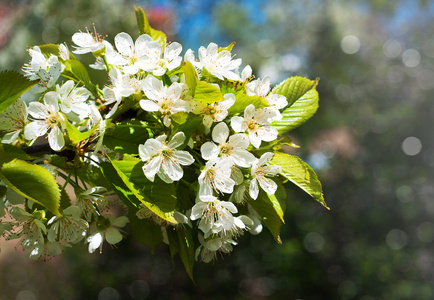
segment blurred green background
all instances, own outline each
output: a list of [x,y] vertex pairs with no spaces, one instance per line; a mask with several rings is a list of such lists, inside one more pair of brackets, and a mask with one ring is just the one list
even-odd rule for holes
[[[116,33],[126,31],[136,38],[138,34],[133,8],[134,3],[144,8],[152,25],[168,34],[170,41],[177,41],[194,50],[213,41],[222,46],[237,41],[233,52],[247,64],[251,65],[257,77],[269,75],[274,85],[289,76],[319,77],[320,108],[312,120],[288,134],[301,148],[294,152],[314,167],[322,183],[330,212],[289,183],[285,224],[282,228],[282,245],[276,244],[266,228],[259,236],[243,235],[231,256],[224,256],[215,264],[198,263],[195,268],[196,286],[187,277],[179,258],[172,264],[168,249],[163,246],[151,249],[128,238],[115,249],[105,247],[102,254],[88,254],[85,246],[79,246],[46,263],[30,262],[9,243],[1,242],[0,267],[0,299],[30,300],[41,299],[360,299],[434,299],[434,140],[433,136],[434,42],[434,3],[430,1],[404,0],[389,1],[313,0],[241,0],[237,1],[185,0],[158,1],[88,0],[63,1],[59,0],[0,0],[0,69],[18,69],[30,60],[25,48],[35,45],[66,42],[70,47],[72,33],[94,27],[111,42]],[[107,80],[94,71],[91,75],[103,84]],[[85,63],[93,63],[93,57],[84,55],[79,58]]]

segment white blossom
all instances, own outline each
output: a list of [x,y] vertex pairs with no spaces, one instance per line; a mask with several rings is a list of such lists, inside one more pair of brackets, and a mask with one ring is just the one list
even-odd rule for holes
[[267,177],[273,177],[281,172],[281,167],[277,165],[266,165],[273,157],[275,155],[271,152],[267,152],[262,155],[259,159],[253,163],[251,170],[251,176],[252,178],[250,183],[249,192],[250,196],[254,199],[257,199],[259,192],[259,186],[268,194],[274,194],[277,189],[277,184],[272,180]]
[[74,204],[76,206],[80,209],[81,214],[86,221],[91,222],[93,218],[97,218],[100,214],[100,212],[108,207],[108,199],[101,193],[106,191],[105,187],[95,186],[97,187],[92,187],[76,195],[76,200]]
[[224,94],[224,100],[219,102],[209,103],[196,102],[196,104],[193,109],[193,113],[203,115],[203,123],[206,128],[210,128],[213,122],[221,122],[226,118],[228,114],[228,110],[235,102],[235,95],[231,93]]
[[232,193],[234,188],[235,182],[231,177],[231,168],[234,163],[231,157],[227,157],[222,159],[218,158],[211,159],[207,162],[198,179],[200,187],[199,190],[199,196],[213,195],[213,191],[224,193]]
[[214,128],[212,132],[212,137],[213,141],[219,144],[218,146],[212,142],[208,142],[204,143],[201,147],[201,151],[202,157],[206,160],[208,160],[219,157],[231,157],[236,165],[246,168],[250,166],[255,159],[252,153],[246,150],[250,144],[249,140],[247,136],[243,134],[236,134],[229,137],[229,129],[226,123],[222,122],[217,124]]
[[146,61],[148,65],[147,70],[152,71],[155,76],[161,76],[165,74],[167,69],[170,71],[180,66],[182,59],[180,55],[182,48],[181,44],[174,42],[165,47],[163,54],[162,51],[161,46],[158,42],[154,41],[148,43],[145,52],[147,57]]
[[115,45],[120,54],[123,57],[116,62],[111,62],[116,65],[122,65],[122,69],[125,74],[133,75],[137,73],[141,69],[147,71],[151,71],[152,67],[148,64],[146,55],[148,50],[148,44],[152,45],[153,40],[149,35],[145,34],[140,35],[134,43],[130,35],[126,33],[122,32],[115,36]]
[[153,138],[146,140],[145,144],[139,145],[139,153],[140,157],[145,163],[143,167],[144,174],[149,180],[153,182],[156,174],[164,181],[167,183],[180,180],[183,176],[183,171],[181,165],[185,166],[190,165],[195,161],[191,154],[186,151],[175,150],[184,143],[185,137],[184,132],[177,132],[168,143],[166,140],[168,136],[162,135],[153,140]]
[[59,44],[59,55],[61,59],[65,60],[69,60],[70,56],[69,58],[69,52],[68,48],[66,44]]
[[153,112],[159,111],[163,120],[163,124],[168,127],[171,123],[170,115],[180,112],[189,112],[190,107],[187,101],[181,99],[188,91],[187,85],[182,83],[173,83],[168,87],[164,86],[163,82],[150,75],[144,80],[143,87],[143,91],[149,100],[140,100],[140,107],[146,111]]
[[225,235],[214,237],[206,241],[203,236],[199,233],[199,241],[201,245],[197,249],[195,254],[197,261],[200,255],[202,262],[208,263],[215,259],[217,252],[221,252],[227,254],[233,251],[233,246],[238,244],[230,237]]
[[271,106],[275,106],[277,109],[281,109],[288,105],[286,97],[282,95],[269,93],[270,89],[270,79],[267,75],[263,80],[259,79],[249,82],[246,86],[246,94],[249,96],[257,96],[264,97]]
[[270,107],[260,108],[257,111],[252,103],[245,108],[244,117],[240,117],[236,116],[231,118],[231,126],[235,132],[248,132],[249,139],[251,143],[254,147],[259,148],[261,141],[272,141],[276,139],[278,134],[277,129],[269,126],[265,126],[278,119],[280,114],[276,108]]
[[96,249],[100,248],[100,254],[102,251],[102,246],[105,239],[109,244],[114,245],[120,242],[123,237],[119,229],[125,226],[129,221],[128,217],[124,216],[118,217],[108,214],[99,217],[97,221],[90,227],[89,231],[89,235],[86,241],[89,243],[88,249],[89,253],[93,253]]
[[56,92],[51,91],[45,94],[44,99],[45,106],[38,102],[31,102],[29,105],[28,111],[31,116],[36,119],[25,127],[24,134],[26,139],[30,140],[43,135],[50,131],[48,137],[49,145],[53,150],[58,151],[62,149],[65,143],[61,127],[65,127],[65,120],[63,116],[59,111],[59,107]]
[[198,226],[204,233],[206,238],[212,234],[217,234],[221,232],[223,233],[227,231],[230,231],[236,228],[235,219],[233,214],[239,212],[235,206],[232,202],[220,201],[217,197],[210,195],[205,196],[200,196],[200,201],[193,206],[190,218],[192,220],[196,220],[200,219],[199,226]]
[[51,88],[56,82],[59,77],[62,70],[62,65],[58,62],[58,57],[51,54],[47,60],[37,45],[31,49],[28,50],[30,55],[32,58],[29,64],[24,64],[23,71],[25,72],[25,76],[32,80],[40,80],[39,83],[32,88],[32,91],[36,93],[45,91],[47,88]]
[[88,31],[85,33],[81,32],[75,33],[72,37],[72,41],[78,46],[74,46],[76,49],[72,52],[75,54],[83,54],[91,52],[95,52],[104,48],[104,44],[102,39],[101,39],[99,35],[94,35],[90,33]]
[[32,257],[32,252],[37,251],[44,245],[44,236],[47,232],[46,228],[40,219],[44,216],[44,212],[40,212],[33,214],[31,214],[22,209],[18,207],[14,206],[10,211],[10,213],[15,220],[19,222],[19,225],[13,228],[14,233],[9,233],[6,238],[8,240],[15,239],[19,239],[19,242],[25,250],[29,250],[30,257]]
[[199,49],[199,57],[200,69],[205,68],[213,75],[222,80],[226,78],[230,80],[239,80],[239,77],[233,70],[237,69],[241,64],[241,59],[237,59],[233,60],[230,52],[226,50],[218,51],[218,45],[214,43],[210,43],[207,48],[201,46]]
[[88,111],[88,106],[85,102],[89,97],[91,95],[89,91],[84,87],[76,87],[74,81],[70,80],[66,82],[61,86],[57,85],[56,88],[57,98],[59,101],[59,107],[62,112],[66,114],[70,113],[71,111],[79,115],[86,114]]

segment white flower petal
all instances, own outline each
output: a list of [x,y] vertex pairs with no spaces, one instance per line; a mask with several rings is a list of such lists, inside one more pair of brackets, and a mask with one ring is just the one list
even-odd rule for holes
[[140,103],[141,108],[146,111],[152,111],[150,112],[158,111],[160,110],[160,106],[153,101],[149,100],[140,100],[139,105]]
[[174,151],[172,154],[172,158],[173,158],[175,162],[185,166],[190,165],[194,162],[194,159],[192,155],[186,151]]
[[177,132],[172,138],[168,144],[168,147],[171,148],[176,148],[180,146],[184,143],[185,139],[185,136],[183,132]]
[[62,131],[60,130],[58,126],[54,126],[56,127],[53,127],[48,135],[48,139],[50,147],[54,150],[57,151],[61,150],[64,146],[65,143]]
[[210,160],[210,159],[218,157],[219,152],[219,148],[213,143],[211,142],[207,142],[203,144],[200,149],[202,157],[206,160]]
[[244,132],[246,129],[244,125],[244,118],[236,116],[231,118],[231,125],[232,129],[236,132]]
[[133,40],[129,34],[123,32],[118,34],[117,34],[114,39],[117,50],[123,55],[129,57],[134,55],[134,49],[135,49]]
[[271,195],[275,193],[277,189],[277,185],[274,181],[270,179],[265,177],[258,178],[259,185],[261,186],[261,187],[266,193]]
[[89,253],[93,253],[96,249],[100,247],[103,241],[103,238],[101,234],[100,233],[96,233],[96,234],[89,237],[88,237],[87,241],[89,242],[89,247],[88,249]]
[[257,178],[253,178],[250,183],[249,189],[249,193],[252,199],[256,200],[259,194],[259,188],[258,183],[256,179]]
[[37,137],[44,135],[48,130],[49,128],[48,124],[44,121],[36,121],[29,123],[25,128],[24,133],[24,137],[28,140],[32,140]]
[[49,113],[47,109],[42,103],[36,102],[32,102],[29,104],[28,113],[33,117],[39,119],[46,119],[49,117]]
[[162,157],[160,156],[156,156],[158,157],[154,157],[146,166],[146,168],[144,171],[145,176],[151,181],[153,181],[154,178],[157,173],[160,169],[162,162]]
[[183,176],[183,172],[182,168],[179,164],[174,162],[170,159],[163,159],[162,164],[162,168],[164,171],[169,177],[171,179],[174,181],[176,181],[180,180]]
[[226,142],[228,138],[229,134],[229,129],[226,123],[222,122],[220,123],[218,123],[214,128],[212,134],[212,139],[217,143],[222,144]]
[[273,140],[277,139],[278,133],[277,129],[273,127],[267,126],[266,127],[262,127],[258,128],[257,133],[258,137],[262,140],[267,142],[271,141],[275,141]]

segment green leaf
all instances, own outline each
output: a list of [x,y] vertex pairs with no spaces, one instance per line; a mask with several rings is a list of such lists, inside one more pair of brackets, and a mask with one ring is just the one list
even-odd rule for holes
[[199,115],[189,114],[186,122],[185,122],[181,124],[174,124],[173,133],[174,134],[181,131],[183,132],[185,136],[185,140],[183,144],[177,149],[184,149],[187,145],[191,136],[199,127],[202,123],[202,116]]
[[328,209],[323,196],[322,187],[321,183],[318,179],[316,174],[312,168],[298,157],[284,153],[276,152],[271,162],[273,164],[278,165],[282,168],[282,172],[280,174],[292,182],[303,190]]
[[66,128],[68,132],[68,136],[73,144],[74,145],[75,145],[91,136],[97,127],[98,127],[99,121],[92,129],[85,132],[81,132],[65,118],[66,120]]
[[179,112],[172,115],[171,116],[172,121],[173,121],[180,125],[185,124],[183,123],[187,122],[189,115],[189,113],[185,112]]
[[220,52],[226,50],[230,52],[231,52],[233,48],[236,43],[235,41],[233,42],[229,45],[226,47],[220,47],[218,48],[218,52]]
[[44,58],[49,59],[51,55],[58,56],[59,56],[59,46],[55,44],[46,44],[44,45],[40,45],[38,46],[41,51],[41,53],[46,57]]
[[184,225],[184,228],[179,228],[175,230],[169,227],[167,229],[167,234],[168,236],[170,249],[172,257],[178,253],[179,253],[181,259],[188,274],[194,283],[193,273],[193,269],[195,261],[195,255],[192,232],[190,227]]
[[286,79],[277,85],[272,89],[271,93],[276,94],[284,95],[287,99],[288,103],[287,107],[291,106],[292,104],[310,90],[316,87],[318,81],[313,81],[303,77],[296,76],[292,77]]
[[113,190],[122,202],[127,205],[130,210],[134,210],[134,216],[137,211],[140,203],[142,203],[134,195],[131,191],[125,184],[119,176],[116,170],[111,163],[107,162],[103,162],[101,165],[101,169],[103,174],[113,189]]
[[150,25],[148,20],[142,8],[135,5],[134,6],[135,12],[139,30],[140,35],[144,34],[148,34],[154,40],[158,42],[161,45],[163,52],[166,46],[167,40],[167,39],[166,35],[161,31],[153,29]]
[[257,110],[259,108],[267,107],[269,106],[268,102],[262,97],[256,96],[249,96],[247,95],[243,92],[239,92],[235,94],[236,100],[235,102],[228,110],[229,115],[231,115],[239,113],[243,113],[245,109],[248,105],[253,104]]
[[161,31],[151,28],[151,30],[150,34],[151,38],[159,43],[162,49],[163,52],[165,48],[167,43],[167,38],[165,34]]
[[283,224],[284,222],[285,224],[284,219],[284,213],[279,201],[276,196],[275,194],[271,195],[267,194],[268,197],[275,211],[279,217]]
[[135,215],[138,210],[130,210],[129,216],[130,222],[131,231],[134,238],[138,241],[149,246],[153,247],[159,244],[163,239],[161,228],[160,226],[154,223],[148,219],[140,219]]
[[41,166],[29,163],[19,159],[15,159],[2,165],[0,172],[0,178],[11,188],[21,195],[32,200],[37,203],[45,207],[55,215],[60,216],[59,209],[58,211],[61,196],[58,185],[52,174],[47,170]]
[[[249,202],[261,218],[264,223],[270,231],[274,237],[276,241],[280,244],[282,243],[280,236],[280,229],[283,224],[283,218],[276,211],[275,205],[278,205],[275,203],[273,203],[269,196],[264,192],[261,189],[259,195],[255,201],[249,198]],[[283,211],[282,214],[283,217]]]
[[7,144],[0,144],[0,165],[5,162],[8,162],[16,158],[23,160],[31,160],[36,159],[36,157],[29,155],[20,148]]
[[149,135],[146,123],[140,121],[134,120],[128,120],[112,125],[108,127],[104,136],[103,144],[107,147],[119,153],[124,154],[138,154],[138,146],[143,143],[148,139]]
[[26,78],[22,75],[14,71],[2,71],[0,74],[0,114],[4,112],[8,108],[23,94],[39,82],[39,80],[31,81]]
[[139,159],[125,154],[123,161],[111,160],[111,161],[119,176],[128,188],[140,201],[143,204],[158,217],[171,224],[178,224],[174,217],[174,213],[177,202],[176,193],[176,189],[174,184],[166,184],[156,176],[154,183],[150,181],[144,176],[142,168],[143,162]]
[[288,101],[288,105],[282,113],[283,118],[270,124],[278,130],[279,135],[280,135],[296,128],[304,123],[315,114],[318,108],[319,97],[316,88],[318,81],[314,81],[301,77],[292,77],[287,79],[275,87],[271,93],[285,95]]
[[145,34],[146,34],[150,35],[151,31],[151,27],[150,26],[147,18],[142,8],[135,5],[134,4],[134,8],[138,25],[140,35]]
[[61,209],[65,209],[71,205],[71,200],[69,196],[65,190],[64,188],[61,192],[60,205]]
[[194,96],[198,79],[196,71],[194,67],[190,62],[186,62],[184,66],[185,83],[186,83],[189,89],[188,95],[189,94],[190,96]]
[[210,84],[203,81],[197,81],[197,84],[195,88],[195,92],[194,99],[195,101],[199,101],[205,103],[211,103],[223,101],[223,95],[220,90],[220,89]]
[[61,75],[76,82],[81,83],[87,89],[97,98],[98,98],[98,92],[96,87],[91,81],[86,68],[80,61],[73,59],[68,60],[64,61],[65,69]]
[[136,215],[141,202],[127,186],[120,177],[113,165],[107,162],[102,162],[101,167],[102,171],[107,180],[111,185],[115,193],[128,208],[129,212],[130,225],[132,234],[135,239],[140,242],[148,245],[152,247],[158,244],[162,241],[161,227],[147,219],[139,219]]

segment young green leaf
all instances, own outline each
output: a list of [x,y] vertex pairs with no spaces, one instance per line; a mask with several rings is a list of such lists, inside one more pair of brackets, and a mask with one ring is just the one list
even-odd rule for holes
[[92,129],[85,132],[81,132],[65,118],[66,120],[66,127],[68,134],[69,137],[73,145],[77,145],[80,142],[91,136],[97,127],[99,123],[99,121]]
[[38,46],[41,51],[41,53],[46,57],[44,58],[49,59],[51,55],[58,56],[59,56],[59,45],[53,44],[46,44],[44,45],[40,45]]
[[235,41],[233,42],[229,45],[226,47],[220,47],[218,48],[218,52],[220,52],[226,50],[230,52],[231,52],[233,48],[236,43]]
[[38,165],[32,164],[20,159],[16,159],[3,164],[0,171],[0,179],[4,181],[8,186],[21,195],[43,206],[55,215],[60,215],[59,211],[60,197],[61,197],[58,185],[52,174],[44,168]]
[[[261,218],[264,223],[273,235],[276,241],[280,244],[282,243],[280,236],[280,229],[283,224],[283,211],[279,208],[280,214],[276,211],[276,207],[280,207],[277,200],[273,203],[269,196],[261,190],[259,196],[255,201],[249,198],[249,202]],[[281,218],[280,213],[282,216]]]
[[203,81],[197,81],[197,84],[195,88],[195,92],[194,99],[195,101],[199,101],[205,103],[211,103],[223,101],[223,95],[220,90],[220,89],[210,84]]
[[146,123],[135,120],[128,120],[115,124],[111,127],[107,128],[106,132],[104,136],[103,144],[110,149],[122,154],[138,154],[138,148],[139,144],[143,144],[149,136],[148,130],[146,124]]
[[161,31],[151,28],[150,34],[151,38],[159,43],[161,47],[161,48],[163,52],[165,48],[167,43],[167,38],[165,34]]
[[86,68],[80,61],[72,59],[64,61],[65,69],[61,75],[76,82],[80,83],[94,95],[94,97],[98,98],[98,92],[96,87],[91,81]]
[[235,94],[236,100],[235,102],[228,110],[229,115],[231,115],[239,113],[243,113],[245,109],[248,105],[252,104],[254,105],[256,109],[265,107],[269,106],[269,105],[266,100],[262,97],[256,96],[249,96],[247,95],[243,92],[239,92]]
[[134,4],[134,8],[138,25],[140,35],[145,34],[146,34],[150,35],[151,31],[151,27],[150,26],[147,18],[142,8],[135,5]]
[[316,89],[317,81],[312,81],[302,77],[292,77],[287,79],[275,87],[272,91],[272,93],[286,96],[288,101],[288,105],[282,113],[283,118],[270,124],[278,130],[279,135],[285,133],[298,127],[304,123],[315,114],[318,108],[319,97]]
[[167,237],[168,237],[172,260],[175,255],[179,253],[181,259],[187,272],[194,283],[193,273],[193,269],[195,261],[195,256],[192,231],[190,227],[186,226],[183,228],[178,228],[176,231],[175,228],[167,227]]
[[191,136],[198,128],[202,123],[202,117],[198,115],[190,114],[188,114],[188,117],[186,121],[181,124],[174,123],[173,131],[173,135],[174,134],[181,131],[184,132],[185,138],[186,136],[184,143],[177,149],[184,149],[187,145]]
[[190,96],[194,96],[198,79],[196,71],[194,67],[190,62],[186,62],[184,66],[185,83],[186,83],[189,89],[189,92],[188,92]]
[[175,185],[171,184],[166,184],[157,177],[156,177],[154,182],[150,182],[143,173],[142,167],[143,163],[140,159],[127,155],[125,155],[123,161],[111,160],[111,161],[119,176],[131,192],[152,212],[158,217],[171,224],[179,224],[174,217],[174,212],[177,202]]
[[103,162],[101,165],[101,169],[104,176],[110,184],[116,194],[123,203],[131,210],[135,210],[136,213],[141,202],[135,197],[133,193],[125,184],[119,176],[116,170],[111,163],[107,162]]
[[299,187],[328,209],[323,196],[322,187],[321,183],[318,179],[316,174],[312,168],[298,157],[284,153],[276,152],[270,163],[281,166],[282,170],[281,175],[282,175],[289,180]]
[[38,80],[34,81],[30,81],[22,75],[14,71],[2,71],[0,74],[0,114],[4,112],[8,108],[23,94],[39,82]]

